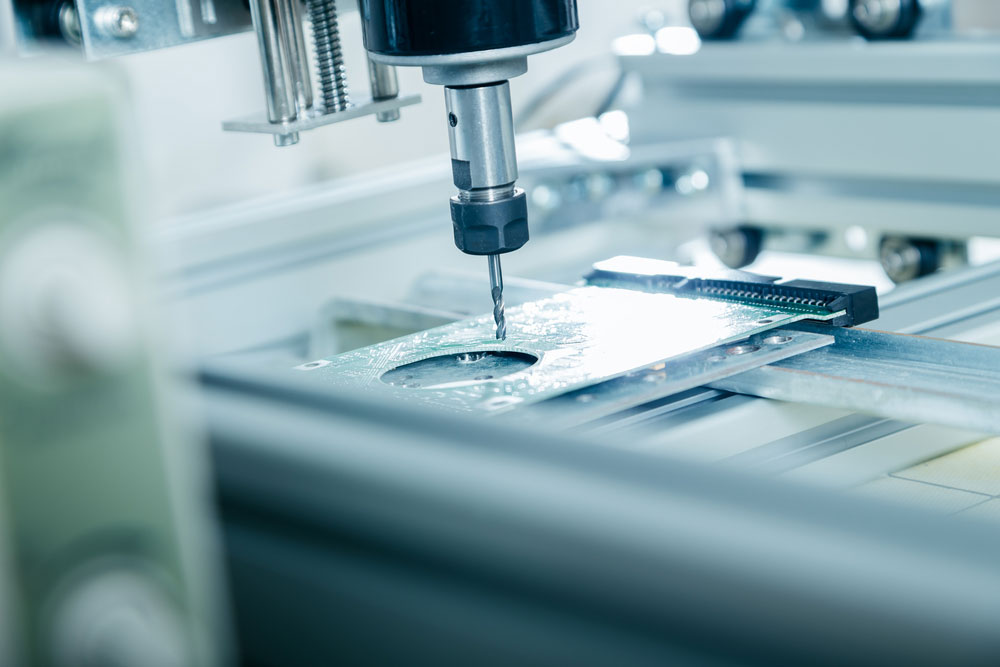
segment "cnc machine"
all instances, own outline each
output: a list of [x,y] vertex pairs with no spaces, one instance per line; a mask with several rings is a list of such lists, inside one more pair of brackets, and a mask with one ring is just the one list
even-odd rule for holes
[[[0,664],[72,665],[585,664],[996,664],[1000,542],[996,536],[1000,421],[1000,263],[971,261],[975,237],[995,236],[998,174],[992,147],[998,41],[969,39],[943,2],[853,2],[835,12],[827,3],[690,0],[676,14],[651,12],[610,46],[616,74],[611,91],[552,127],[525,132],[525,115],[565,99],[574,80],[599,66],[586,61],[522,103],[510,90],[531,59],[568,44],[581,31],[576,0],[359,0],[369,95],[348,84],[343,18],[333,0],[11,1],[2,5],[14,57],[0,67],[7,95],[0,106],[0,642]],[[399,119],[422,100],[400,82],[396,67],[420,68],[425,82],[443,87],[445,107],[435,126],[451,153],[250,201],[207,208],[145,230],[126,88],[96,64],[66,60],[66,49],[97,61],[249,31],[255,34],[265,98],[262,113],[220,120],[222,130],[286,155],[321,135]]]

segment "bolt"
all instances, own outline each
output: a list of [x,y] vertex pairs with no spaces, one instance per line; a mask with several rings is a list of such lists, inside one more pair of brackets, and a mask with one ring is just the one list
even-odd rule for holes
[[293,133],[279,134],[274,134],[274,143],[276,147],[285,147],[294,145],[299,143],[299,132],[291,132]]
[[112,37],[120,39],[128,39],[134,37],[138,30],[139,23],[137,12],[130,6],[107,6],[98,10],[95,16],[95,23],[102,32]]

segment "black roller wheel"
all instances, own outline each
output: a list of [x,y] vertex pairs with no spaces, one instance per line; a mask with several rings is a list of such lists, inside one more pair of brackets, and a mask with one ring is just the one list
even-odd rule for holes
[[701,38],[707,40],[724,40],[733,38],[755,7],[757,0],[689,0],[688,7],[689,19]]
[[736,228],[712,231],[709,240],[710,247],[715,255],[727,266],[734,269],[741,268],[750,264],[756,259],[762,249],[764,233],[760,228],[742,226]]
[[883,268],[891,280],[898,284],[919,278],[935,272],[940,268],[942,260],[941,243],[934,240],[899,237],[884,237],[880,243],[880,261]]
[[868,40],[906,39],[912,35],[921,18],[921,8],[919,0],[849,0],[849,20],[856,31]]

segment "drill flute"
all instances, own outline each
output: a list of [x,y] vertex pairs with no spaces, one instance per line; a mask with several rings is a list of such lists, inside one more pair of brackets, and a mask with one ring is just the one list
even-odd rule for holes
[[499,254],[492,254],[488,256],[491,288],[491,294],[494,305],[494,320],[496,324],[496,336],[497,340],[506,340],[506,330],[505,307],[503,299],[503,282],[500,258]]

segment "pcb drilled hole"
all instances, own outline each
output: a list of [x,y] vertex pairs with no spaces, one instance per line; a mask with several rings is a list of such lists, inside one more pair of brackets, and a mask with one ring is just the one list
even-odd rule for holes
[[457,383],[487,382],[522,371],[537,363],[538,357],[527,353],[499,350],[485,350],[436,356],[399,366],[381,375],[381,381],[394,386],[415,389],[420,388],[429,389]]

